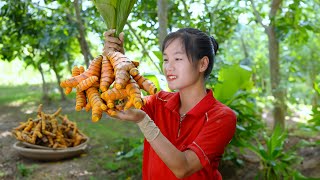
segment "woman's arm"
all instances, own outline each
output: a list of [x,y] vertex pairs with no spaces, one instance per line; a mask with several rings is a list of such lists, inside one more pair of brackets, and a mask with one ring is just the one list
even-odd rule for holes
[[178,178],[183,178],[191,175],[201,169],[203,168],[198,157],[195,152],[191,150],[187,150],[182,152],[175,147],[160,131],[159,129],[144,111],[135,109],[130,109],[130,110],[118,112],[117,116],[119,119],[136,122],[139,127],[146,138],[149,142],[152,147],[157,154],[167,166],[175,175]]
[[149,142],[152,147],[157,154],[168,167],[175,175],[178,178],[184,178],[189,176],[201,169],[202,169],[202,166],[198,157],[195,152],[191,150],[187,150],[183,152],[180,151],[160,132],[160,133],[157,137],[157,138],[150,142]]

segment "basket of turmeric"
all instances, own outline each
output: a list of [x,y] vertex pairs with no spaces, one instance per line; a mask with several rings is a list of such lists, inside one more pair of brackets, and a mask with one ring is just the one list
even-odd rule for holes
[[42,105],[40,104],[38,108],[37,117],[36,119],[29,118],[26,122],[21,123],[18,127],[13,128],[12,132],[18,141],[19,142],[14,143],[13,148],[22,156],[33,159],[38,160],[59,160],[73,157],[84,153],[87,148],[87,145],[90,139],[80,131],[77,127],[76,123],[69,120],[67,116],[60,115],[61,108],[52,114],[47,114],[42,111]]

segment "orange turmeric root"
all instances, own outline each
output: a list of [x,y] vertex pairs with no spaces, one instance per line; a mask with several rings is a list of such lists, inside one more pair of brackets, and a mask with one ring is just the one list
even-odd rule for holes
[[[101,119],[102,115],[102,110],[101,106],[105,107],[107,107],[104,103],[100,97],[100,93],[99,93],[97,88],[93,87],[91,87],[86,91],[87,93],[88,99],[92,107],[92,121],[95,122],[99,121]],[[104,108],[106,109],[108,108]]]
[[79,75],[70,78],[60,83],[60,85],[62,88],[71,87],[76,87],[81,81],[86,79],[91,76],[95,76],[100,77],[101,72],[101,68],[102,56],[98,56],[92,61],[88,69]]
[[[84,66],[79,66],[79,70],[80,74],[81,74],[85,72],[85,70]],[[94,62],[94,61],[93,60],[93,62]]]
[[[87,98],[86,97],[85,92],[81,91],[77,91],[76,94],[76,102],[75,109],[76,111],[80,111],[82,108],[86,106],[86,102]],[[73,77],[75,77],[79,75],[81,74],[79,73],[84,73],[84,68],[85,67],[81,66],[80,67],[74,70],[72,74]]]
[[[16,139],[20,141],[27,142],[33,144],[55,148],[65,148],[73,146],[74,143],[77,136],[82,137],[78,140],[77,144],[82,143],[85,137],[77,128],[76,123],[71,121],[65,116],[60,115],[61,109],[62,108],[58,108],[58,110],[52,114],[45,114],[42,110],[42,105],[40,104],[38,108],[37,116],[38,118],[34,120],[31,118],[28,119],[26,123],[23,123],[16,128],[14,128],[12,132]],[[60,118],[62,123],[60,125],[56,117]]]
[[124,109],[128,109],[129,106],[130,108],[129,104],[128,103],[131,101],[134,101],[131,103],[135,108],[140,109],[141,109],[141,108],[143,104],[141,97],[141,92],[139,88],[139,86],[134,79],[131,78],[129,82],[126,87],[126,91],[129,96],[129,102],[127,102],[128,106],[127,104],[125,107],[127,107]]
[[87,102],[86,106],[85,107],[85,111],[87,112],[92,108],[90,102]]
[[32,128],[34,123],[33,123],[32,119],[30,119],[32,120],[28,119],[28,122],[26,126],[23,130],[23,132],[30,132],[30,131]]
[[108,102],[108,100],[116,100],[123,99],[127,97],[127,91],[124,89],[120,89],[112,88],[101,94],[101,98],[106,101]]
[[40,118],[41,118],[41,114],[43,106],[41,103],[38,107],[37,113],[37,117]]
[[98,77],[96,76],[90,76],[90,77],[80,82],[77,86],[77,88],[76,86],[78,92],[84,91],[84,90],[88,89],[88,88],[93,86],[95,82],[99,81],[98,80]]
[[14,130],[13,133],[15,136],[17,140],[23,141],[22,133],[20,131],[16,130]]
[[66,88],[67,93],[71,89],[69,88],[77,87],[76,100],[76,110],[79,111],[84,107],[88,112],[92,108],[92,121],[96,122],[101,119],[103,111],[112,116],[116,114],[116,110],[126,110],[132,107],[139,109],[143,106],[144,102],[141,96],[141,89],[143,89],[150,94],[155,94],[157,90],[154,84],[149,80],[140,75],[138,70],[139,62],[133,61],[123,54],[119,52],[115,52],[105,53],[95,58],[91,63],[88,69],[84,70],[83,66],[78,66],[78,72],[73,73],[73,77],[64,81],[59,85],[63,88]]
[[86,96],[84,91],[78,92],[77,90],[76,95],[76,103],[75,110],[78,111],[82,111],[80,110],[84,107],[86,107]]
[[139,73],[138,69],[136,67],[132,62],[132,61],[127,58],[126,56],[119,52],[113,52],[107,54],[107,57],[110,61],[114,69],[115,73],[115,82],[114,87],[117,89],[124,89],[127,83],[130,78],[130,75],[135,76]]
[[110,86],[114,81],[115,77],[114,75],[114,71],[111,63],[107,57],[105,56],[103,56],[102,63],[101,75],[100,84],[100,88],[102,92],[105,92]]
[[35,144],[36,140],[37,137],[42,138],[41,129],[41,122],[38,122],[38,123],[35,128],[31,139],[31,143],[34,144]]
[[114,108],[111,108],[107,110],[107,114],[111,116],[115,116],[117,114]]
[[62,110],[62,108],[60,106],[57,111],[51,115],[51,118],[54,118],[59,115]]
[[107,99],[107,104],[108,108],[114,108],[115,107],[114,102],[113,100],[109,99],[108,101]]
[[[79,67],[78,66],[74,66],[72,70],[72,77],[74,77],[80,74],[81,74],[80,71]],[[66,87],[65,90],[65,94],[67,95],[72,91],[72,87]]]
[[74,143],[73,146],[76,146],[80,144],[82,142],[80,141],[84,139],[80,134],[76,134],[74,139]]
[[147,92],[152,95],[156,93],[157,89],[155,85],[152,83],[153,82],[145,78],[139,74],[133,77],[134,79],[138,84],[140,88],[145,90]]

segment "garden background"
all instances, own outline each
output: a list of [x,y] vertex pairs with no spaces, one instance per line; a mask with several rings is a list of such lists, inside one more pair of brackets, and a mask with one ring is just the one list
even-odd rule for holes
[[[224,179],[285,179],[320,178],[320,56],[320,23],[319,18],[320,0],[261,0],[257,1],[247,0],[187,0],[183,1],[173,0],[138,0],[133,9],[124,28],[126,53],[130,59],[140,62],[139,71],[152,80],[161,89],[168,90],[161,68],[162,60],[159,49],[164,38],[168,33],[183,27],[191,27],[198,28],[215,37],[220,46],[213,71],[207,83],[207,87],[214,90],[215,97],[235,111],[238,118],[236,134],[226,151],[220,165],[220,170]],[[71,76],[71,68],[76,65],[88,66],[91,60],[102,52],[103,44],[103,32],[107,29],[92,1],[84,0],[63,1],[43,0],[24,0],[18,1],[0,1],[0,170],[0,179],[141,179],[141,159],[143,136],[134,124],[115,120],[105,115],[99,122],[91,123],[91,112],[75,112],[75,92],[65,95],[59,84],[63,80]],[[12,129],[36,114],[38,105],[43,103],[45,112],[52,113],[62,106],[62,114],[68,115],[90,139],[89,147],[86,153],[76,158],[55,162],[44,162],[27,159],[19,156],[12,147],[15,140],[11,133]]]

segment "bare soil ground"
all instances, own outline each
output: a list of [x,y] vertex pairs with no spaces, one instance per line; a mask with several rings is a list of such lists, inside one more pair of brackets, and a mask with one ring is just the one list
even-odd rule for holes
[[[25,118],[30,112],[34,112],[36,107],[34,106],[30,106],[31,109],[27,109],[12,105],[6,106],[0,106],[0,179],[57,179],[119,179],[118,172],[105,170],[95,163],[95,160],[100,156],[93,151],[94,145],[90,145],[87,153],[77,158],[55,162],[44,162],[36,161],[20,157],[12,147],[13,143],[17,140],[11,135],[12,128],[16,127],[19,122],[27,120]],[[231,179],[235,180],[240,179],[253,179],[258,171],[259,165],[257,158],[255,156],[247,158],[248,161],[245,167],[238,167],[227,161],[221,163],[220,170],[225,180],[226,179]],[[304,175],[309,177],[320,178],[320,147],[308,147],[301,150],[297,153],[304,158],[303,163],[298,168],[302,173]],[[288,146],[295,144],[303,138],[299,137],[290,137],[287,143]],[[23,177],[22,174],[25,170],[27,174],[30,171],[27,177]],[[312,142],[315,139],[305,139]],[[130,179],[139,179],[139,177],[133,177]],[[26,168],[20,166],[22,163]]]
[[[22,122],[26,122],[26,117],[30,117],[30,112],[36,112],[36,106],[30,106],[30,109],[21,108],[20,106],[11,105],[9,106],[0,106],[0,179],[36,179],[44,179],[48,180],[55,179],[117,179],[117,172],[111,171],[113,170],[108,171],[98,165],[95,161],[99,159],[99,155],[94,149],[97,145],[93,143],[90,144],[86,152],[80,156],[75,158],[52,162],[38,161],[25,158],[19,155],[12,146],[16,141],[15,137],[11,135],[11,130]],[[51,108],[53,113],[56,109],[56,106]],[[112,152],[104,151],[107,153],[114,153]],[[64,110],[68,109],[67,105]],[[73,111],[73,108],[69,109]]]

